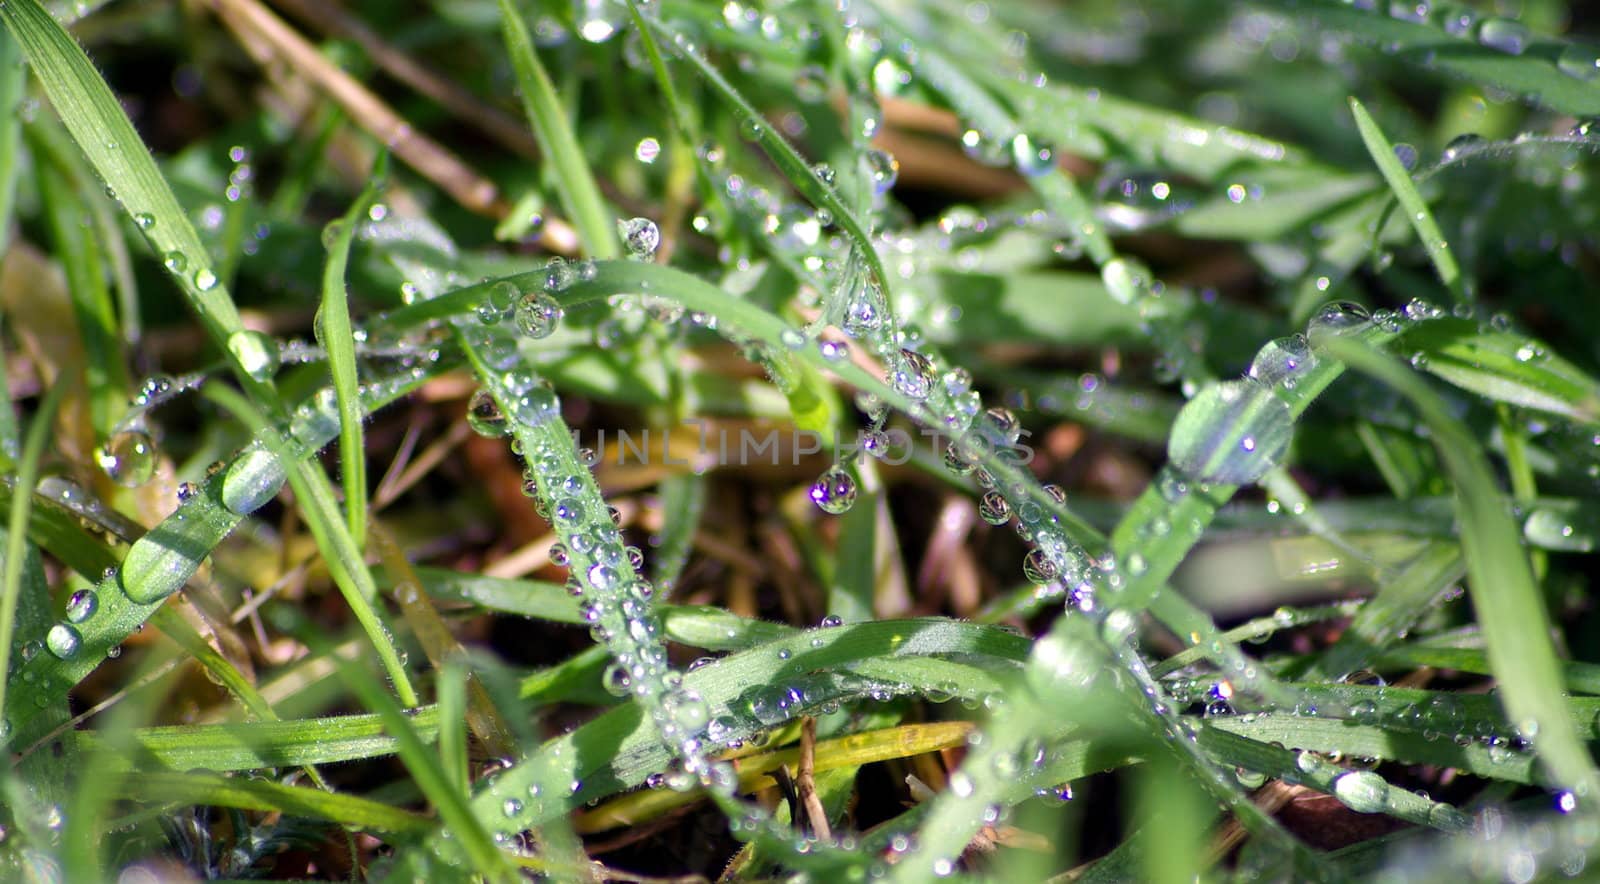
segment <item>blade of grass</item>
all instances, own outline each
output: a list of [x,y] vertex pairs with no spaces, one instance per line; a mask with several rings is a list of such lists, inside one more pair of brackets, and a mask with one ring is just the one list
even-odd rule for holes
[[1448,410],[1441,399],[1418,378],[1388,358],[1356,342],[1334,337],[1326,343],[1329,354],[1362,372],[1374,376],[1406,397],[1427,422],[1443,461],[1456,485],[1457,504],[1472,601],[1488,646],[1490,662],[1501,685],[1500,697],[1521,735],[1535,741],[1535,747],[1557,783],[1600,795],[1600,776],[1565,713],[1560,669],[1550,638],[1551,625],[1543,597],[1533,577],[1518,525],[1510,517],[1487,460],[1471,434]]
[[359,379],[345,277],[351,245],[357,229],[381,190],[386,186],[388,173],[388,153],[380,153],[369,182],[342,218],[332,223],[324,235],[329,247],[323,277],[322,298],[316,325],[317,336],[326,351],[340,416],[340,459],[348,533],[357,550],[366,547],[368,494],[363,426],[364,417],[359,394]]
[[563,206],[572,218],[586,253],[593,258],[608,259],[620,256],[619,244],[610,213],[603,201],[586,158],[547,73],[535,50],[521,15],[509,0],[499,0],[502,34],[518,83],[524,109],[544,157],[552,164],[555,184]]
[[414,834],[428,829],[434,821],[420,815],[356,796],[208,772],[144,772],[117,782],[122,798],[178,806],[196,804],[280,813],[290,816],[321,819],[357,828],[399,834]]
[[295,455],[292,446],[260,411],[233,389],[213,383],[204,388],[203,395],[232,415],[272,452],[294,490],[306,522],[324,553],[329,570],[352,612],[366,633],[402,702],[408,706],[418,705],[417,697],[378,607],[376,585],[346,526],[338,517],[338,508],[324,474],[319,482],[313,472],[320,473],[320,468]]
[[23,48],[34,71],[66,127],[98,173],[168,267],[209,335],[230,358],[229,365],[246,388],[269,404],[276,402],[269,386],[257,380],[224,343],[243,328],[230,295],[218,279],[205,248],[121,106],[84,51],[37,0],[13,0],[0,6],[0,19]]
[[385,689],[361,668],[336,658],[341,678],[355,693],[364,706],[374,711],[383,723],[386,733],[396,741],[397,752],[419,788],[433,804],[441,818],[477,871],[493,881],[513,880],[508,857],[497,848],[482,821],[493,817],[469,807],[465,796],[452,787],[452,778],[439,765],[406,714]]
[[37,480],[40,464],[56,413],[69,385],[68,379],[64,376],[44,395],[28,429],[21,458],[17,467],[16,493],[12,497],[8,513],[5,558],[0,585],[0,711],[5,711],[7,727],[0,734],[0,746],[20,736],[18,726],[12,719],[6,702],[16,703],[17,699],[8,697],[11,651],[27,550],[27,525],[33,501],[32,489]]
[[1352,96],[1349,104],[1362,139],[1374,161],[1427,251],[1443,284],[1455,297],[1458,302],[1466,302],[1467,295],[1459,267],[1438,224],[1408,173],[1396,155],[1393,147],[1361,102]]

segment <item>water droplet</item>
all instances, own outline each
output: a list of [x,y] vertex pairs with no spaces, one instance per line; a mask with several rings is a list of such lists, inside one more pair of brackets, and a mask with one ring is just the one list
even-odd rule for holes
[[272,378],[278,370],[280,363],[280,357],[277,345],[270,337],[263,333],[251,330],[244,330],[233,333],[227,340],[227,347],[241,367],[252,379],[264,382]]
[[57,623],[50,628],[46,636],[46,646],[50,653],[61,659],[69,659],[76,655],[81,645],[81,637],[74,627],[65,623]]
[[1123,304],[1131,304],[1140,299],[1142,292],[1149,286],[1149,274],[1135,262],[1124,258],[1115,258],[1105,264],[1101,272],[1104,285],[1115,300]]
[[163,259],[163,265],[170,272],[177,274],[181,274],[187,269],[188,263],[187,257],[183,252],[174,250],[164,254]]
[[1492,18],[1483,22],[1479,27],[1477,37],[1481,44],[1508,54],[1519,55],[1523,52],[1531,36],[1529,29],[1518,21],[1502,18]]
[[467,420],[471,429],[481,436],[488,438],[501,438],[509,432],[509,426],[506,418],[493,394],[487,388],[480,388],[471,395],[467,409]]
[[1417,165],[1419,155],[1417,150],[1413,145],[1406,143],[1395,143],[1392,149],[1394,155],[1404,170],[1408,172],[1414,171]]
[[1528,516],[1524,526],[1524,533],[1529,542],[1546,549],[1579,552],[1591,552],[1594,547],[1594,537],[1592,531],[1581,529],[1574,525],[1571,516],[1550,508],[1538,508]]
[[1293,430],[1292,414],[1286,404],[1258,381],[1251,378],[1210,384],[1182,408],[1173,427],[1169,441],[1168,454],[1174,468],[1195,480],[1236,485],[1254,483],[1274,467],[1287,449]]
[[1340,775],[1333,782],[1334,795],[1349,808],[1359,813],[1376,813],[1384,811],[1388,805],[1389,784],[1378,774],[1368,771],[1351,771]]
[[561,258],[557,257],[551,260],[545,267],[545,290],[552,292],[561,292],[571,286],[577,279],[577,272],[574,267]]
[[1018,134],[1011,143],[1013,160],[1018,171],[1026,177],[1034,177],[1048,173],[1056,167],[1053,149],[1047,145],[1033,140],[1026,134]]
[[1309,322],[1306,334],[1311,344],[1315,346],[1324,335],[1340,335],[1365,327],[1371,320],[1371,314],[1365,307],[1351,302],[1337,301],[1324,304],[1314,313]]
[[223,504],[229,511],[241,516],[254,512],[274,497],[285,479],[285,474],[274,456],[264,448],[256,448],[244,454],[228,468],[222,482],[221,495]]
[[1558,67],[1564,73],[1579,80],[1590,81],[1600,77],[1600,47],[1584,43],[1570,43],[1562,49],[1557,61]]
[[502,809],[504,815],[508,818],[514,818],[521,814],[523,808],[523,804],[519,799],[513,798],[507,798],[503,803]]
[[618,697],[625,697],[631,692],[633,681],[628,666],[620,663],[613,663],[603,672],[602,683],[607,692]]
[[876,194],[883,195],[893,188],[898,180],[899,164],[892,154],[885,151],[873,149],[866,152],[865,157],[869,180]]
[[153,477],[157,462],[155,445],[148,434],[140,430],[131,429],[114,432],[96,452],[96,459],[99,466],[113,482],[124,487],[140,487]]
[[656,223],[647,218],[635,217],[630,219],[617,221],[617,229],[630,257],[636,260],[651,261],[660,245],[660,233]]
[[219,281],[215,273],[205,266],[196,271],[193,280],[196,289],[202,292],[207,292],[216,287]]
[[516,322],[521,332],[526,336],[535,340],[547,337],[555,331],[563,316],[563,309],[554,298],[544,292],[530,292],[523,295],[516,305]]
[[96,611],[98,607],[98,596],[94,590],[85,588],[75,591],[69,598],[65,612],[66,618],[70,623],[77,624],[88,620]]
[[996,526],[1005,524],[1011,518],[1011,508],[1005,497],[998,491],[991,490],[984,493],[980,500],[979,509],[980,516],[985,522]]
[[156,225],[156,219],[152,214],[144,212],[135,214],[134,219],[136,224],[140,230],[149,231]]
[[1249,369],[1249,377],[1254,378],[1271,389],[1280,386],[1291,390],[1299,380],[1316,362],[1305,336],[1296,334],[1271,341],[1259,350]]
[[820,509],[829,514],[838,515],[848,511],[855,501],[857,494],[856,480],[842,467],[834,466],[823,473],[809,489],[809,497]]
[[1441,159],[1446,162],[1457,160],[1468,154],[1476,151],[1489,142],[1481,136],[1475,133],[1464,133],[1453,138],[1446,146],[1442,152]]

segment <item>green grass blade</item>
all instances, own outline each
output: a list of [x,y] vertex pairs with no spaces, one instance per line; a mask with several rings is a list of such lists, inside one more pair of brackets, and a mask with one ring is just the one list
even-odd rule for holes
[[344,598],[372,644],[397,693],[406,706],[418,705],[417,696],[377,604],[376,586],[364,560],[346,526],[338,517],[338,507],[324,474],[303,458],[296,457],[291,445],[249,401],[231,389],[212,384],[205,389],[205,396],[232,414],[272,451],[280,469],[284,469],[300,503],[304,517]]
[[521,14],[509,0],[499,0],[502,33],[520,89],[523,106],[544,156],[553,166],[557,191],[564,207],[573,220],[586,252],[593,258],[615,258],[621,253],[610,213],[601,196],[585,156],[548,75],[534,48]]
[[1520,733],[1531,740],[1557,782],[1598,795],[1600,776],[1565,713],[1561,672],[1551,641],[1549,616],[1520,539],[1522,531],[1511,518],[1487,460],[1470,433],[1449,412],[1441,399],[1413,374],[1370,349],[1339,337],[1326,342],[1330,354],[1356,369],[1378,378],[1410,400],[1430,427],[1442,459],[1455,482],[1463,546],[1473,604],[1488,645],[1490,662],[1501,685],[1500,697]]
[[7,697],[11,673],[10,662],[19,598],[22,588],[27,549],[27,526],[33,501],[31,490],[37,480],[40,462],[58,409],[69,385],[68,378],[62,377],[45,395],[29,426],[17,474],[16,489],[8,511],[5,558],[0,578],[0,711],[5,711],[7,727],[0,731],[0,743],[8,743],[19,735],[6,702],[17,703],[17,698]]
[[1393,147],[1361,102],[1353,97],[1348,101],[1362,139],[1374,161],[1428,253],[1442,282],[1458,301],[1466,301],[1467,295],[1459,266],[1437,222],[1408,173],[1396,155]]
[[482,822],[493,817],[469,807],[465,797],[452,784],[452,779],[439,765],[434,753],[428,748],[404,711],[383,687],[366,672],[349,663],[338,661],[341,676],[365,706],[376,712],[389,736],[395,739],[398,754],[412,775],[418,787],[434,805],[439,815],[478,871],[493,881],[511,880],[509,859],[498,848]]
[[116,98],[80,46],[37,0],[13,0],[0,7],[0,19],[25,51],[30,64],[68,130],[106,184],[140,228],[154,250],[166,264],[210,336],[231,358],[231,365],[246,388],[267,396],[268,391],[224,344],[243,327],[229,293],[211,266],[211,259],[190,222]]
[[[270,720],[240,723],[147,727],[134,730],[128,747],[138,755],[123,760],[130,766],[139,756],[176,770],[205,769],[219,771],[241,771],[349,761],[393,755],[398,751],[398,739],[386,733],[384,720],[374,713],[295,720]],[[440,714],[435,706],[418,707],[408,717],[415,732],[426,743],[439,738]],[[93,731],[75,731],[72,739],[81,751],[91,754],[118,751],[113,739]]]
[[385,186],[388,173],[387,153],[380,155],[369,183],[342,218],[334,222],[325,234],[329,241],[317,327],[318,338],[326,350],[340,416],[340,460],[347,526],[350,537],[358,549],[365,547],[367,531],[368,494],[363,426],[364,417],[359,394],[359,379],[345,277],[351,245],[358,228],[381,189]]
[[1272,0],[1266,5],[1278,7],[1313,27],[1351,34],[1384,48],[1385,53],[1431,67],[1458,78],[1516,93],[1535,103],[1563,113],[1584,117],[1600,114],[1600,87],[1592,80],[1579,79],[1562,71],[1557,64],[1563,42],[1533,37],[1517,55],[1474,41],[1475,27],[1460,37],[1446,32],[1444,26],[1449,17],[1441,6],[1427,23],[1414,23],[1387,15],[1388,8],[1376,5],[1365,10],[1333,0],[1302,1]]
[[433,822],[428,818],[378,802],[350,795],[207,772],[147,772],[118,781],[122,798],[178,806],[196,804],[280,813],[290,816],[324,820],[361,829],[398,834],[411,834],[426,830]]

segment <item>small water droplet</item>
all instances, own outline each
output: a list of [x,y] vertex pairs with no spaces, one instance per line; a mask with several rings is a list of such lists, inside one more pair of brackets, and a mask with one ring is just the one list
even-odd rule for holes
[[215,273],[205,266],[196,271],[193,280],[196,289],[202,292],[207,292],[216,287],[219,281]]
[[156,219],[152,214],[144,212],[135,214],[134,218],[135,222],[139,229],[147,232],[154,228],[156,224]]
[[473,393],[469,400],[467,411],[467,420],[471,429],[481,436],[488,438],[501,438],[509,432],[509,424],[496,399],[488,389],[480,388]]
[[874,149],[866,152],[865,157],[869,180],[876,194],[883,195],[893,188],[898,181],[899,161],[888,152]]
[[855,479],[842,467],[834,466],[823,473],[809,489],[809,497],[820,509],[829,514],[838,515],[848,511],[854,503],[857,495],[857,487]]
[[85,588],[75,591],[69,598],[65,612],[66,618],[70,623],[77,624],[88,620],[96,611],[98,607],[98,596],[94,590]]

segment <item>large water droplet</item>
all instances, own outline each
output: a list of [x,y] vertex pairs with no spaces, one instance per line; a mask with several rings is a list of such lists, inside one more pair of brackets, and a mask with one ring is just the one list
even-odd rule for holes
[[1115,258],[1105,264],[1102,269],[1102,279],[1108,291],[1117,302],[1124,304],[1131,304],[1138,301],[1149,284],[1149,273],[1130,259]]
[[271,453],[263,448],[255,448],[243,455],[229,467],[223,479],[221,493],[222,504],[232,513],[242,516],[254,512],[274,497],[286,478],[285,473]]
[[140,604],[154,604],[181,589],[197,568],[204,553],[203,549],[184,551],[185,547],[192,545],[176,533],[158,526],[131,546],[123,561],[119,574],[123,590],[130,600]]
[[76,655],[81,645],[81,637],[74,627],[65,623],[56,623],[48,631],[46,637],[46,648],[55,656],[62,659],[70,659]]
[[1524,526],[1524,534],[1530,542],[1547,549],[1580,552],[1591,552],[1594,547],[1594,534],[1588,527],[1575,525],[1571,517],[1549,508],[1538,508],[1529,515]]
[[467,409],[467,420],[471,429],[478,434],[487,438],[497,438],[505,436],[509,431],[508,423],[495,398],[488,389],[477,389],[470,398]]
[[997,526],[1005,524],[1011,517],[1011,508],[1005,497],[998,491],[991,490],[984,493],[979,503],[979,513],[986,523]]
[[542,292],[530,292],[522,296],[516,307],[516,322],[522,333],[528,337],[536,340],[547,337],[554,332],[563,316],[563,310],[559,303],[549,295]]
[[1340,775],[1334,780],[1333,789],[1335,796],[1350,809],[1360,813],[1376,813],[1384,811],[1387,807],[1389,786],[1383,778],[1377,774],[1369,771],[1351,771]]
[[841,514],[849,510],[855,501],[857,494],[856,480],[842,467],[834,466],[823,473],[809,489],[809,497],[822,511],[836,515]]
[[231,334],[227,341],[227,347],[244,370],[252,379],[264,382],[273,377],[279,367],[280,361],[279,352],[276,344],[268,335],[252,330],[244,330]]
[[1337,301],[1324,304],[1315,312],[1309,321],[1306,334],[1311,344],[1316,345],[1324,336],[1345,334],[1364,327],[1371,321],[1371,314],[1365,307],[1351,302]]
[[617,229],[630,257],[636,260],[651,261],[660,245],[661,237],[657,225],[649,218],[635,217],[630,219],[617,221]]
[[132,429],[114,432],[96,452],[97,463],[112,481],[124,487],[138,487],[148,482],[153,476],[157,460],[156,448],[149,435],[140,430]]
[[1485,46],[1513,55],[1521,55],[1531,36],[1529,29],[1518,21],[1502,18],[1492,18],[1483,22],[1478,29],[1478,41]]
[[1287,448],[1292,435],[1292,416],[1288,406],[1261,383],[1252,378],[1211,384],[1185,405],[1175,421],[1169,441],[1168,453],[1173,467],[1195,480],[1236,485],[1254,483],[1275,466]]

